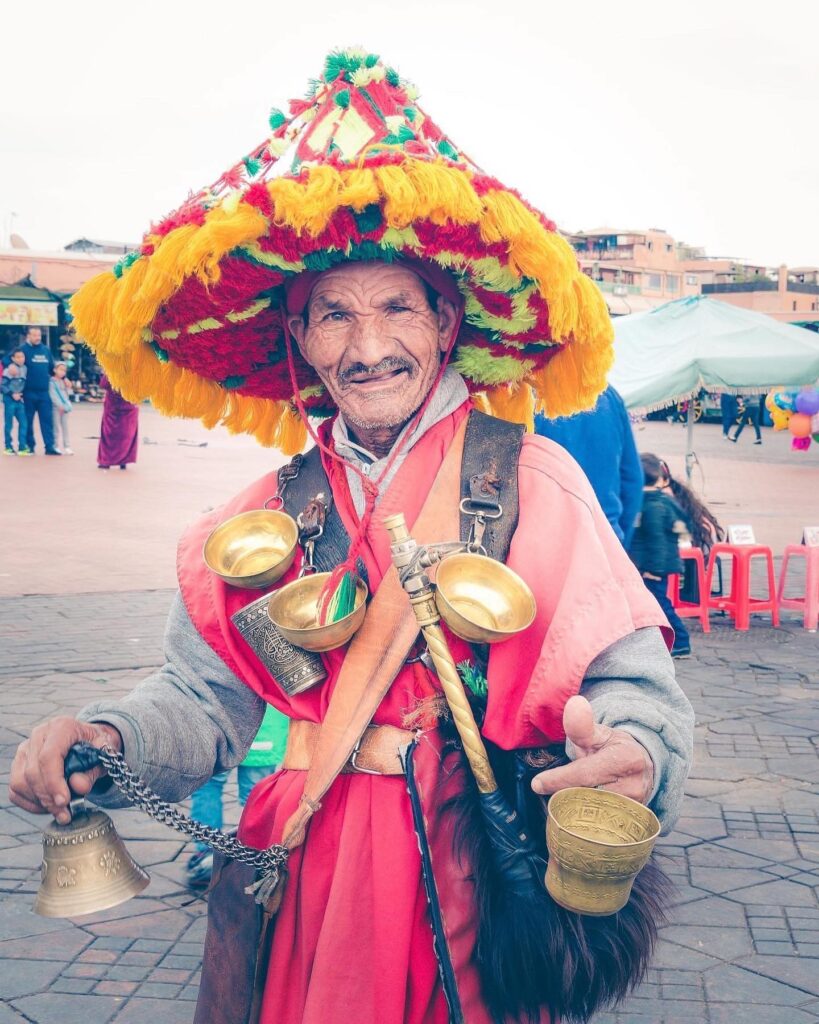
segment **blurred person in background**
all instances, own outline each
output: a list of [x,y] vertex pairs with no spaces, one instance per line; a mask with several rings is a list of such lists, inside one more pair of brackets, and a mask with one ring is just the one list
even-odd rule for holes
[[643,475],[629,416],[622,398],[610,384],[598,399],[593,410],[552,420],[541,414],[535,418],[535,432],[556,442],[569,452],[584,471],[611,526],[624,547],[628,548],[642,503]]
[[42,331],[41,327],[29,327],[27,334],[27,339],[22,347],[27,371],[27,377],[24,399],[27,422],[26,448],[35,454],[34,421],[36,415],[45,449],[45,454],[55,456],[60,455],[54,444],[53,429],[52,404],[49,392],[50,381],[54,367],[54,359],[49,347],[43,343]]
[[97,459],[98,467],[107,471],[112,465],[118,465],[124,471],[128,465],[137,461],[139,411],[137,406],[124,399],[110,384],[106,376],[100,378],[100,385],[104,391],[104,399]]
[[55,439],[55,447],[62,455],[74,455],[70,445],[68,427],[68,417],[72,410],[71,391],[70,383],[66,377],[67,367],[64,362],[56,362],[54,369],[54,373],[49,386],[49,392],[53,408],[53,424]]

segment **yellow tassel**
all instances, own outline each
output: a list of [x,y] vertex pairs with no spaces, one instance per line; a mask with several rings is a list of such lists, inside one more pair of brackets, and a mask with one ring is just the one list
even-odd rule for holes
[[468,172],[440,163],[431,164],[421,160],[407,159],[401,168],[413,186],[418,197],[418,215],[430,219],[433,223],[442,224],[450,221],[459,224],[478,223],[482,213],[482,202],[473,189]]
[[120,282],[111,271],[105,271],[88,280],[72,297],[70,305],[77,336],[95,350],[107,341],[111,331],[112,309]]
[[388,227],[402,228],[410,225],[419,216],[419,194],[403,168],[399,166],[386,165],[373,169],[382,194],[385,198],[384,212]]
[[487,399],[493,415],[505,420],[524,424],[528,432],[534,432],[534,396],[531,388],[526,383],[516,386],[501,385],[491,389],[487,393]]
[[278,434],[275,440],[275,445],[286,455],[291,456],[301,453],[307,441],[307,429],[297,409],[289,403],[283,403],[284,407],[281,414]]
[[365,168],[357,168],[350,170],[341,171],[342,189],[338,197],[339,205],[347,205],[359,212],[367,206],[379,203],[381,196],[372,170]]
[[493,412],[486,395],[484,392],[478,392],[471,396],[474,407],[479,411],[487,415],[493,415]]

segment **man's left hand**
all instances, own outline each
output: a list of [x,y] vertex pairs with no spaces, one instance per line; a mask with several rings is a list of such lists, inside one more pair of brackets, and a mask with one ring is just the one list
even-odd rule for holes
[[573,696],[566,704],[563,718],[564,732],[577,748],[577,758],[570,764],[542,772],[532,779],[532,788],[537,794],[548,795],[569,787],[602,787],[645,804],[652,792],[654,771],[651,759],[645,748],[628,732],[595,723],[591,704],[583,696]]

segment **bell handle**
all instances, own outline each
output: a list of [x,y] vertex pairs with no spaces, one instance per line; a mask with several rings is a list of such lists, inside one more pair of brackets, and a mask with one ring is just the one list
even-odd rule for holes
[[74,745],[69,749],[64,762],[64,776],[67,780],[72,774],[87,772],[100,765],[101,761],[99,749],[87,742],[82,742]]

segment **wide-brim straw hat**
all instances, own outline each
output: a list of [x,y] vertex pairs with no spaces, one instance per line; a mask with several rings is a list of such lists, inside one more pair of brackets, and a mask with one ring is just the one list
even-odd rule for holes
[[[302,449],[306,431],[294,403],[283,321],[286,282],[304,271],[321,271],[350,260],[421,260],[448,271],[464,299],[464,315],[451,359],[482,407],[504,418],[530,423],[536,406],[557,417],[593,406],[612,361],[613,332],[601,293],[580,270],[574,252],[549,220],[514,192],[482,172],[419,107],[416,90],[374,54],[349,50],[330,54],[307,99],[290,102],[289,116],[274,109],[270,121],[273,134],[220,177],[147,232],[139,250],[84,285],[70,303],[78,336],[91,346],[114,387],[132,402],[148,398],[164,414],[200,418],[210,427],[220,423],[291,454]],[[311,415],[328,416],[336,409],[313,370],[295,353],[300,398]]]

